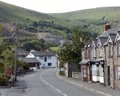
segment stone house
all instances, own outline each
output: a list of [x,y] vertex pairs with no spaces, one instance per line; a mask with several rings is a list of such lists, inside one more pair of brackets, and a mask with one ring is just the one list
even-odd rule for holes
[[[107,24],[106,26],[105,24],[105,29],[96,39],[91,42],[91,45],[89,42],[89,47],[87,43],[83,49],[82,54],[82,62],[81,60],[80,65],[82,66],[85,65],[89,65],[89,70],[87,70],[87,66],[86,69],[87,71],[85,72],[88,72],[91,78],[92,79],[87,79],[88,81],[97,82],[104,84],[105,86],[109,86],[113,88],[118,88],[120,89],[120,57],[120,25],[116,26],[111,26]],[[82,71],[84,72],[83,68],[81,67],[81,73]],[[88,52],[89,54],[88,50],[89,48],[90,53],[89,55]],[[90,58],[87,58],[88,57]]]
[[91,59],[91,44],[90,46],[91,42],[87,43],[86,45],[82,50],[82,61],[79,63],[80,65],[81,70],[80,68],[81,72],[81,79],[84,81],[88,81],[86,82],[91,81],[91,73],[90,75],[91,71],[90,61]]

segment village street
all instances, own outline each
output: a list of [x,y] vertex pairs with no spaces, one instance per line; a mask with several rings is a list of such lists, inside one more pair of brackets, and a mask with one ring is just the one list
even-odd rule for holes
[[[20,91],[19,87],[17,90],[19,90],[19,91],[16,91],[16,89],[13,90],[13,88],[10,92],[9,90],[7,94],[9,96],[119,96],[119,93],[115,95],[105,94],[100,91],[95,90],[92,88],[90,88],[85,85],[86,86],[80,86],[79,84],[67,82],[66,79],[62,79],[58,78],[57,74],[56,76],[57,69],[55,68],[51,68],[53,69],[42,69],[38,70],[31,74],[26,75],[20,78],[23,79],[24,79],[26,83],[27,87],[24,92],[24,90],[22,90]],[[98,88],[102,88],[100,87],[98,86]],[[115,91],[112,92],[115,93]],[[16,94],[19,93],[18,95]],[[84,85],[84,83],[82,84]]]
[[29,96],[39,96],[37,95],[42,96],[101,96],[101,94],[98,94],[89,90],[83,89],[85,88],[80,88],[79,86],[68,83],[63,80],[59,79],[56,75],[56,69],[42,69],[44,70],[40,70],[36,72],[33,74],[25,76],[24,79],[26,80],[27,86],[27,90],[26,90]]

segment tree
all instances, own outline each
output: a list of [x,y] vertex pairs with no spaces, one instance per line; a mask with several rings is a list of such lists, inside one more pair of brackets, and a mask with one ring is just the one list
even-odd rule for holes
[[81,57],[81,51],[84,45],[87,41],[92,39],[92,35],[90,31],[85,27],[77,27],[73,29],[72,32],[72,41],[65,44],[64,45],[60,50],[58,56],[59,56],[59,60],[62,62],[74,61],[75,62],[78,64],[79,61],[80,63]]

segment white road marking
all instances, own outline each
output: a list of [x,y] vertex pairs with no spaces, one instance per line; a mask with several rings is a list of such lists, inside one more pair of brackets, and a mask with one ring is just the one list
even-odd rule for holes
[[49,85],[51,87],[64,96],[67,96],[67,94],[66,94],[57,88],[55,87],[44,79],[40,76],[40,78],[44,83],[45,81],[45,84]]
[[106,96],[112,96],[112,95],[105,93]]
[[105,95],[104,92],[98,91],[96,89],[96,93],[102,94]]
[[64,96],[68,96],[64,93],[63,94]]
[[56,88],[54,89],[60,93],[62,93],[61,90],[60,90]]

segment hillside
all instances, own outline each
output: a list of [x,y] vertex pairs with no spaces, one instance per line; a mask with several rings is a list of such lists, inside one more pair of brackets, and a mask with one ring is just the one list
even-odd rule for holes
[[72,23],[73,27],[75,25],[87,25],[93,30],[98,32],[103,30],[103,28],[102,28],[105,22],[109,22],[113,24],[117,24],[120,23],[120,7],[103,7],[99,8],[96,8],[83,10],[70,12],[64,13],[60,13],[48,14],[56,18],[63,19],[67,22],[68,22]]
[[70,12],[64,13],[60,13],[48,14],[56,18],[68,20],[86,20],[84,19],[89,20],[97,20],[101,19],[110,20],[116,20],[120,19],[120,7],[102,7],[100,8],[96,8],[83,10]]
[[49,32],[56,35],[60,35],[64,37],[68,37],[68,33],[69,35],[71,34],[70,29],[77,26],[84,26],[90,29],[91,32],[102,32],[103,30],[103,25],[107,22],[109,22],[114,25],[120,23],[120,7],[108,7],[98,8],[82,10],[70,12],[64,13],[46,14],[34,11],[19,7],[5,3],[4,3],[0,1],[0,22],[7,22],[11,24],[16,24],[16,22],[18,23],[21,28],[28,31],[29,32],[36,33],[45,32]]
[[0,22],[6,22],[12,24],[17,24],[23,28],[25,30],[36,33],[41,32],[49,32],[54,34],[58,34],[64,36],[65,36],[65,32],[67,32],[64,30],[69,30],[65,27],[63,26],[65,25],[61,25],[62,20],[57,19],[47,14],[42,13],[30,10],[16,6],[2,2],[0,0]]
[[0,21],[5,21],[3,22],[7,21],[5,22],[11,22],[15,21],[20,22],[21,20],[24,21],[28,19],[32,21],[39,20],[54,19],[52,17],[46,14],[41,13],[30,10],[15,6],[10,4],[4,3],[0,1]]

